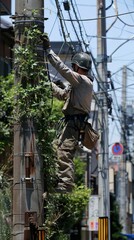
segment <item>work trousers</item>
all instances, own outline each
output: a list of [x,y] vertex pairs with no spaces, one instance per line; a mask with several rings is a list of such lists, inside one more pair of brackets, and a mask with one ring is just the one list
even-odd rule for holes
[[57,142],[57,148],[56,146],[57,152],[57,158],[58,169],[58,173],[59,185],[67,189],[67,190],[71,190],[73,188],[74,184],[74,164],[73,160],[76,150],[78,146],[78,142],[79,138],[80,130],[82,126],[82,121],[81,121],[77,119],[73,120],[68,120],[65,125],[61,134],[59,138],[56,142]]

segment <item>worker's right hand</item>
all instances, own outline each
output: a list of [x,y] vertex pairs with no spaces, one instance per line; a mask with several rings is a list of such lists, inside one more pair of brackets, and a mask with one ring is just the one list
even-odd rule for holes
[[46,50],[50,48],[51,47],[49,38],[47,33],[44,33],[41,37],[42,42],[43,40],[43,46],[44,50]]

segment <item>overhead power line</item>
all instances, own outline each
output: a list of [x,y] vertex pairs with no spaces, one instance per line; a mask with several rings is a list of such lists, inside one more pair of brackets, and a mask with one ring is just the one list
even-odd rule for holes
[[[80,22],[81,21],[97,21],[98,20],[97,16],[96,18],[84,19],[79,19]],[[122,16],[132,14],[134,13],[134,11],[130,11],[132,12],[128,12],[117,14],[119,15],[117,16]],[[116,17],[117,15],[108,15],[110,16],[103,17],[100,19],[106,18],[104,19]],[[71,19],[60,18],[62,19],[60,20],[69,21],[70,21],[70,20]],[[75,19],[74,19],[71,20],[71,21],[79,21]]]
[[118,17],[119,20],[125,25],[130,27],[134,27],[134,24],[129,24],[124,21],[120,18]]
[[111,9],[111,7],[113,4],[113,0],[112,0],[110,5],[108,7],[107,6],[105,10],[108,10],[110,7]]
[[110,57],[121,47],[129,41],[133,39],[134,39],[134,34],[132,37],[128,39],[116,48],[110,55]]
[[98,38],[100,38],[104,39],[105,38],[111,40],[119,40],[124,41],[122,40],[129,41],[134,40],[134,37],[130,38],[123,38],[115,37],[111,37],[103,36],[99,37],[96,35],[87,35],[87,37]]
[[[61,25],[62,32],[64,39],[65,42],[69,45],[73,52],[74,52],[74,48],[72,44],[72,39],[71,41],[70,34],[68,32],[67,26],[66,25],[64,19],[62,22],[62,15],[63,17],[62,11],[60,7],[59,1],[57,0],[55,0],[56,5],[57,9],[57,14],[60,21],[60,25]],[[70,40],[70,42],[67,42],[67,36]],[[65,30],[66,29],[67,34],[66,36]],[[64,22],[64,25],[63,23],[64,20]]]
[[118,17],[118,11],[117,2],[118,1],[114,0],[114,3],[112,0],[112,5],[114,5],[115,12],[116,16],[114,20],[111,24],[106,31],[107,32],[113,27],[116,22],[118,18],[117,15]]
[[[75,7],[72,0],[71,1],[71,3],[75,17],[77,20],[78,25],[80,33],[81,38],[86,50],[87,50],[88,44],[86,44],[85,40],[84,40],[82,28],[81,24],[80,24],[78,16],[77,17],[77,13],[78,11],[79,17],[80,15],[77,7],[77,3],[76,5],[76,10]],[[77,9],[77,11],[76,13],[76,11]]]

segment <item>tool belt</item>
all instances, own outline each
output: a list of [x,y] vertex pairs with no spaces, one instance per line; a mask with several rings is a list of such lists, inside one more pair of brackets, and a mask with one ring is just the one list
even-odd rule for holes
[[86,121],[89,117],[89,115],[87,114],[76,114],[72,115],[65,115],[64,120],[65,118],[65,122],[72,120],[74,120],[72,121],[78,120],[82,122]]
[[75,115],[66,115],[64,118],[65,122],[72,120],[74,121],[75,126],[78,126],[75,124],[78,120],[82,123],[80,128],[78,128],[79,134],[79,139],[78,139],[82,144],[82,145],[91,150],[94,148],[99,138],[99,136],[98,132],[94,129],[93,128],[91,124],[87,121],[89,117],[88,114],[77,114]]

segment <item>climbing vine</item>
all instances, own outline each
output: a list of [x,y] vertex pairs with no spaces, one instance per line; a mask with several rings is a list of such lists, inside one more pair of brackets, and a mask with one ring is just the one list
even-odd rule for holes
[[15,112],[14,116],[16,121],[22,122],[28,119],[32,121],[34,125],[36,137],[37,145],[40,153],[43,160],[44,166],[45,186],[47,186],[47,191],[52,185],[52,183],[54,174],[55,164],[53,152],[52,147],[52,141],[54,137],[55,132],[53,126],[53,120],[51,116],[52,102],[52,97],[51,84],[47,75],[47,70],[46,65],[44,62],[43,51],[42,47],[41,38],[40,38],[42,34],[37,25],[31,24],[31,26],[25,27],[23,35],[19,41],[17,40],[18,45],[15,48],[14,55],[15,53],[15,63],[14,61],[16,77],[15,82],[18,89],[16,96],[16,108],[14,108]]

